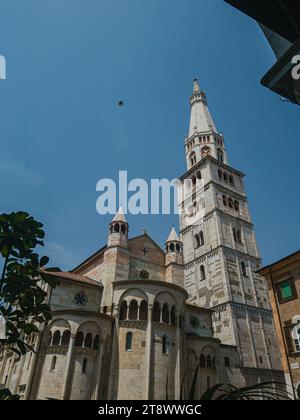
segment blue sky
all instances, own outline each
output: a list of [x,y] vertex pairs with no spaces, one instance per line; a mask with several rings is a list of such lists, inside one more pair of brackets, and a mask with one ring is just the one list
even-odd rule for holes
[[[0,167],[1,211],[25,210],[44,223],[47,235],[45,253],[51,256],[51,263],[70,270],[105,243],[110,216],[99,216],[96,212],[96,182],[103,177],[117,178],[119,170],[128,170],[129,178],[174,178],[185,172],[184,139],[188,129],[189,111],[188,99],[192,88],[192,79],[196,75],[207,94],[211,111],[219,130],[224,132],[231,165],[246,173],[246,186],[259,244],[264,263],[269,263],[299,248],[299,108],[279,101],[277,96],[260,86],[259,80],[275,61],[272,51],[255,23],[220,0],[0,0],[0,53],[7,59],[7,80],[0,82]],[[128,216],[132,235],[139,235],[144,226],[157,243],[163,244],[172,223],[177,224],[177,216]],[[126,98],[126,107],[121,109],[116,106],[116,101]]]

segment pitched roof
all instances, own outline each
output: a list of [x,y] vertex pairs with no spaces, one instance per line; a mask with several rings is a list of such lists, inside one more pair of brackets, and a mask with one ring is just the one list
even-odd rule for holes
[[179,236],[178,235],[176,231],[174,226],[173,226],[169,235],[168,240],[167,238],[166,242],[171,242],[175,241],[176,242],[180,242]]
[[112,221],[113,222],[120,222],[127,223],[124,213],[123,209],[124,208],[120,207],[117,213]]

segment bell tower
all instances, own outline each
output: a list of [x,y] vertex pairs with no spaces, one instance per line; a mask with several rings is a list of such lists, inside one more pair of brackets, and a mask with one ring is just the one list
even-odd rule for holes
[[183,245],[185,287],[189,294],[190,303],[213,310],[214,335],[224,344],[237,346],[242,366],[251,368],[268,369],[281,369],[271,309],[269,303],[267,287],[264,279],[257,272],[261,264],[253,224],[249,211],[247,198],[244,187],[244,174],[229,165],[223,134],[218,132],[208,107],[206,95],[200,88],[196,78],[190,100],[191,112],[189,132],[185,142],[185,149],[187,172],[181,177],[181,181],[202,179],[202,194],[199,201],[196,182],[192,182],[193,218],[181,203],[180,221],[181,237]]

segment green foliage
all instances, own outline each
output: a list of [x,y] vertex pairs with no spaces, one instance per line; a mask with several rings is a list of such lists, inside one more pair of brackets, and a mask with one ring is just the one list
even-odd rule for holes
[[[41,257],[35,252],[36,246],[44,246],[43,239],[45,235],[42,224],[25,212],[17,212],[9,214],[0,214],[0,254],[3,259],[3,267],[0,282],[0,314],[6,319],[6,330],[7,338],[0,343],[6,348],[10,348],[21,356],[29,350],[33,350],[27,343],[27,338],[34,333],[38,332],[37,323],[48,322],[51,318],[50,308],[46,301],[48,289],[57,285],[57,279],[50,273],[61,271],[57,268],[47,268],[47,274],[42,270],[49,261],[48,257]],[[3,394],[5,399],[16,398],[7,393],[1,392],[0,399]]]

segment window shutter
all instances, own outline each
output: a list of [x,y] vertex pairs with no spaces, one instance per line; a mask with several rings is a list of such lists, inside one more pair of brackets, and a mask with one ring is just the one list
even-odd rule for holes
[[290,327],[286,326],[287,327],[284,327],[285,340],[286,340],[288,354],[293,353],[294,351],[293,341],[292,338],[291,331]]

